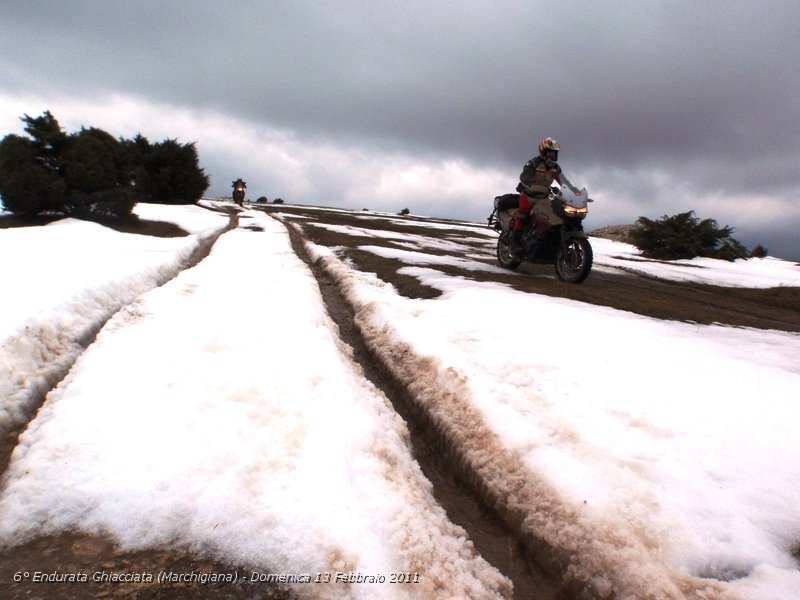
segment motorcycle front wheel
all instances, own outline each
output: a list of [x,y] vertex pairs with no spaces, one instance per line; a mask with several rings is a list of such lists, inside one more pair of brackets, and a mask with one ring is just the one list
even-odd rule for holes
[[511,231],[507,231],[502,233],[498,239],[496,252],[498,261],[502,267],[513,270],[517,268],[522,263],[512,252],[510,246]]
[[560,245],[555,258],[555,270],[558,278],[562,281],[569,283],[580,284],[587,278],[592,267],[593,253],[590,243],[587,238],[571,238]]

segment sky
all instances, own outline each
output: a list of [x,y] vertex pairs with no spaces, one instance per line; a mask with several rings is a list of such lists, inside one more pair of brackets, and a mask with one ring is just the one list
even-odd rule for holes
[[536,153],[537,140],[550,135],[561,143],[561,166],[597,200],[586,227],[631,223],[641,216],[654,219],[690,210],[736,229],[734,236],[750,248],[760,243],[776,256],[799,259],[800,191],[800,5],[793,1],[611,2],[477,2],[246,1],[138,2],[27,2],[10,0],[0,6],[0,133],[22,133],[19,116],[51,110],[68,132],[94,125],[122,137],[172,138],[197,143],[201,164],[211,179],[210,195],[228,195],[232,179],[244,177],[250,197],[280,197],[291,202],[399,211],[483,221],[494,196],[514,190],[523,164]]
[[[206,260],[182,271],[186,254],[227,224],[227,216],[194,207],[139,205],[135,209],[140,218],[176,222],[192,235],[167,240],[116,232],[96,224],[69,219],[0,236],[0,252],[16,251],[20,259],[3,267],[13,286],[9,302],[21,309],[0,314],[1,431],[28,421],[0,487],[0,545],[60,532],[105,533],[126,549],[187,547],[253,572],[385,575],[395,572],[419,573],[419,584],[296,584],[299,597],[311,599],[510,598],[510,582],[476,554],[461,528],[450,522],[412,456],[407,426],[363,373],[326,311],[316,278],[293,250],[286,229],[298,221],[289,208],[273,217],[243,209],[238,227],[219,236]],[[436,300],[406,299],[373,274],[357,271],[331,249],[306,242],[306,249],[355,309],[354,320],[373,359],[401,381],[487,492],[512,511],[516,525],[570,556],[570,575],[617,598],[704,598],[726,600],[798,600],[797,544],[800,539],[800,410],[795,395],[800,381],[798,333],[659,320],[601,306],[524,292],[492,281],[479,282],[448,273],[443,264],[488,271],[495,235],[482,228],[415,221],[407,234],[399,217],[375,247],[369,243],[371,213],[358,212],[364,252],[380,252],[404,263],[400,271],[442,291]],[[722,286],[800,285],[796,264],[772,259],[729,262],[696,259],[688,264],[639,263],[654,276],[681,281],[698,277]],[[549,315],[536,326],[537,344],[484,316],[497,309]],[[596,268],[616,272],[640,255],[629,245],[594,238]],[[38,411],[25,401],[36,395],[25,386],[62,360],[72,366]],[[90,347],[76,352],[76,341],[93,321],[104,326]],[[334,228],[321,211],[301,216],[306,226]],[[58,245],[61,260],[42,261],[38,253]],[[579,351],[563,324],[581,331]],[[235,309],[242,299],[270,310]],[[525,355],[525,369],[507,357]]]

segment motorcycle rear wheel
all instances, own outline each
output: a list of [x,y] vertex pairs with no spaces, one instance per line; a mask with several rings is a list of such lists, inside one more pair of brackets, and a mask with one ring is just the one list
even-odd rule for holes
[[587,238],[572,238],[560,245],[555,258],[555,269],[557,277],[562,281],[569,283],[580,284],[587,278],[591,269],[593,260],[593,251]]
[[514,270],[521,264],[521,260],[515,257],[511,250],[510,244],[511,232],[503,232],[498,239],[496,253],[499,264],[504,268]]

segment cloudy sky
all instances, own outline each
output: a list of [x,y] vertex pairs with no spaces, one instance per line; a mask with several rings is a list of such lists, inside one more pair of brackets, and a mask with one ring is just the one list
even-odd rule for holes
[[276,0],[228,1],[2,0],[0,12],[0,134],[23,133],[20,117],[50,110],[68,132],[95,125],[117,136],[196,142],[203,168],[211,178],[210,195],[228,195],[232,179],[244,177],[250,197],[396,212],[408,206],[413,213],[483,221],[495,195],[512,191],[539,138],[551,135],[561,143],[561,166],[595,198],[586,228],[633,222],[639,216],[655,218],[689,210],[735,228],[735,237],[750,247],[761,243],[777,256],[800,259],[800,5],[794,0],[657,1],[605,2],[600,1]]

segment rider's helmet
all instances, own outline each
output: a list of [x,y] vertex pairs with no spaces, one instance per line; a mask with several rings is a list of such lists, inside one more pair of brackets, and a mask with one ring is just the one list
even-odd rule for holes
[[552,138],[548,137],[541,140],[539,144],[539,154],[543,159],[557,162],[558,158],[558,154],[560,147],[557,141]]

